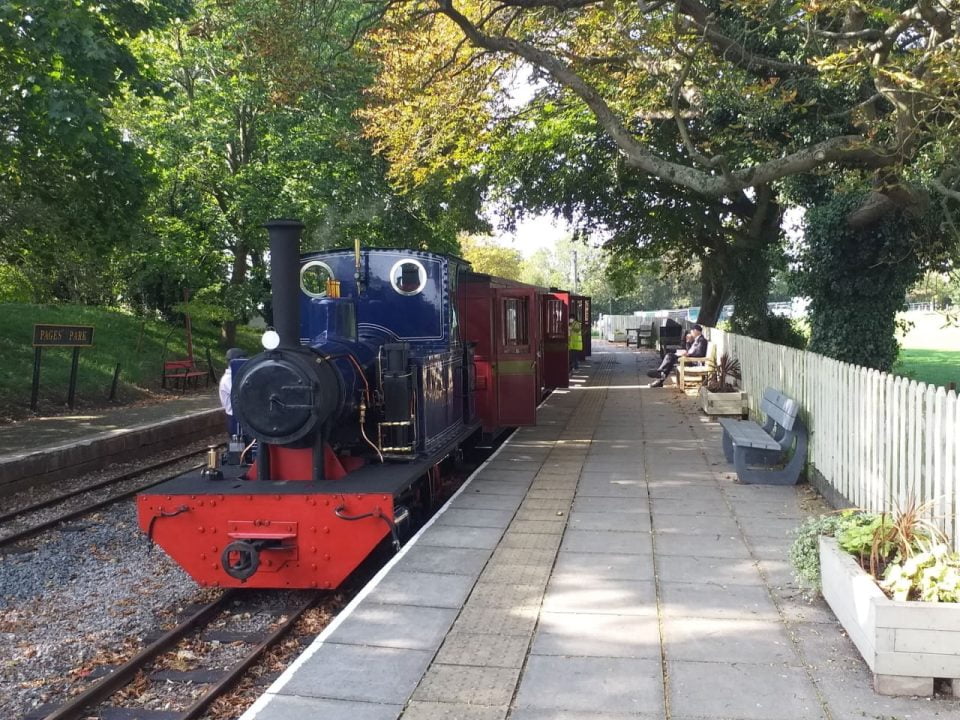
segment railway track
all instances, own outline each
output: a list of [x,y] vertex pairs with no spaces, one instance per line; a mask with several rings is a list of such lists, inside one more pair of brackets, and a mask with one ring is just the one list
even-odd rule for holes
[[[216,699],[230,690],[245,672],[292,630],[299,619],[326,595],[322,592],[299,593],[297,602],[269,611],[270,619],[261,618],[263,627],[243,631],[215,630],[217,626],[228,626],[231,616],[242,616],[248,609],[239,591],[225,591],[217,599],[201,608],[111,672],[63,705],[44,715],[31,715],[34,720],[81,720],[90,716],[104,719],[136,717],[139,711],[156,720],[193,720],[202,716]],[[237,657],[235,652],[226,668],[217,654],[224,646],[244,645],[246,650]],[[182,666],[181,659],[189,656],[191,668],[187,670],[171,669]],[[148,689],[151,684],[161,684],[161,691],[153,695]],[[151,704],[165,706],[160,709],[141,705],[144,698]]]
[[86,494],[125,482],[207,452],[207,450],[199,450],[133,470],[83,488],[79,488],[0,515],[0,548],[11,545],[41,533],[50,528],[85,515],[129,497],[192,469],[196,469],[199,465],[183,468],[171,475],[132,487],[71,509],[67,511],[31,524],[27,527],[8,531],[6,526],[20,524],[29,516]]

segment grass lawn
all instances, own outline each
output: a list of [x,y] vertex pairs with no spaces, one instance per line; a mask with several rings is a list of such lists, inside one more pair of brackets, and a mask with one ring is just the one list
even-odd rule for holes
[[[20,418],[28,415],[35,353],[32,343],[34,323],[95,326],[93,347],[80,349],[77,390],[77,406],[82,407],[105,405],[108,400],[114,372],[118,362],[121,370],[117,401],[124,403],[144,398],[159,389],[162,363],[164,359],[182,358],[186,356],[185,330],[182,324],[169,324],[141,318],[117,309],[64,305],[0,304],[0,420]],[[60,412],[66,407],[72,348],[45,348],[41,354],[40,395],[39,412],[44,415]],[[219,345],[219,328],[211,323],[195,322],[193,326],[194,358],[205,367],[206,353],[209,348],[216,372],[223,372],[225,349]],[[250,352],[257,352],[259,332],[244,328],[239,328],[239,344]]]
[[902,348],[893,373],[933,385],[947,385],[951,382],[956,382],[960,388],[960,351],[952,351]]

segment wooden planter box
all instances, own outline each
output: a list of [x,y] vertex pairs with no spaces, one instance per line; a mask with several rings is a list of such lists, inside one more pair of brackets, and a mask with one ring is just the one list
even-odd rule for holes
[[725,415],[742,416],[745,400],[745,392],[716,393],[708,391],[705,387],[701,386],[698,390],[701,410],[708,415]]
[[840,549],[834,538],[820,537],[820,557],[823,595],[848,635],[855,644],[874,675],[875,692],[886,695],[933,695],[935,678],[952,680],[953,695],[960,697],[960,604],[890,600],[880,589],[873,580],[850,555]]

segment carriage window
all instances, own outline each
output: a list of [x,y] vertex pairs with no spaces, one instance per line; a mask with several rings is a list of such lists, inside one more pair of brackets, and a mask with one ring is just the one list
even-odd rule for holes
[[421,292],[426,285],[427,274],[423,265],[417,260],[408,259],[397,262],[393,267],[390,274],[391,284],[398,293],[405,295],[415,295]]
[[503,305],[504,314],[503,319],[503,345],[526,345],[528,341],[527,314],[527,300],[523,298],[506,298]]
[[566,328],[563,322],[563,304],[561,300],[552,299],[547,301],[547,332],[552,336],[559,336],[566,333]]
[[334,276],[330,267],[326,264],[320,261],[310,261],[303,265],[300,272],[300,285],[304,293],[311,297],[318,298],[322,298],[327,296],[328,282],[334,280]]

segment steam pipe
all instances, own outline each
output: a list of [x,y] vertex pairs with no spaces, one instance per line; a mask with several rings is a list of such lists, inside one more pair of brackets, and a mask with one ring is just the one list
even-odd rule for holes
[[299,292],[300,240],[304,224],[297,220],[278,219],[266,222],[263,226],[268,232],[270,241],[272,298],[274,327],[280,337],[280,348],[295,348],[300,346],[300,301]]

